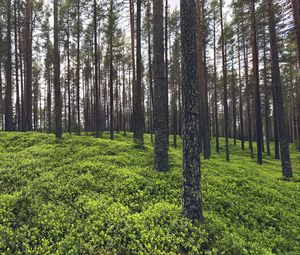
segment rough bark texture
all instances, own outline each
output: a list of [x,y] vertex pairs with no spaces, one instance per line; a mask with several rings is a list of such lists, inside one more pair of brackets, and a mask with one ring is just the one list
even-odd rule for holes
[[60,64],[59,43],[59,37],[58,16],[58,0],[54,0],[54,82],[55,104],[55,133],[57,138],[61,138],[62,134],[62,120],[61,111],[62,109],[61,104],[61,100],[60,79]]
[[181,6],[180,10],[181,20],[181,36],[182,58],[182,88],[183,110],[183,125],[182,129],[183,141],[183,175],[184,179],[183,196],[183,212],[184,216],[197,222],[203,222],[202,207],[202,203],[200,183],[200,155],[199,132],[199,101],[197,75],[197,61],[196,38],[196,9],[195,0],[181,0]]
[[287,130],[287,124],[285,118],[284,112],[283,97],[281,83],[278,54],[277,45],[276,31],[275,26],[275,20],[273,8],[273,0],[266,0],[267,4],[268,15],[269,25],[269,30],[271,51],[272,65],[272,84],[274,88],[275,100],[276,107],[277,111],[277,117],[279,125],[278,124],[279,130],[279,135],[281,155],[282,172],[283,176],[288,178],[293,176],[291,163],[290,160],[289,148]]
[[255,8],[255,4],[254,0],[252,0],[251,3],[251,11],[252,43],[252,55],[253,61],[252,59],[253,67],[253,74],[255,85],[255,99],[256,121],[256,128],[257,150],[257,162],[258,164],[262,164],[262,141],[263,137],[262,128],[261,105],[260,92],[259,78],[258,55],[257,43],[256,20]]
[[153,0],[153,41],[154,53],[153,60],[154,82],[154,124],[155,144],[154,148],[155,152],[155,168],[159,171],[168,171],[168,116],[167,105],[168,107],[167,98],[168,96],[166,87],[165,66],[164,59],[163,20],[163,0]]

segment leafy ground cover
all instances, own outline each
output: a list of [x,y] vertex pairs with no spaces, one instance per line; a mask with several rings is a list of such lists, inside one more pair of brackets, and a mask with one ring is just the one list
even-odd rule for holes
[[239,144],[235,147],[231,144],[231,161],[226,163],[223,147],[220,154],[213,153],[211,160],[202,160],[203,200],[205,223],[200,226],[194,225],[181,216],[182,189],[181,148],[170,148],[170,173],[158,173],[152,168],[153,148],[147,135],[144,150],[136,148],[132,140],[132,135],[124,136],[117,134],[115,141],[110,141],[106,133],[102,139],[86,136],[65,135],[61,141],[56,141],[53,135],[38,133],[1,133],[0,135],[0,254],[151,254],[155,255],[166,254],[217,254],[233,255],[248,254],[286,254],[295,255],[300,254],[299,167],[300,156],[292,144],[291,149],[295,177],[289,181],[281,179],[280,161],[276,161],[271,157],[265,157],[263,166],[258,166],[255,161],[250,159],[247,151],[241,151]]

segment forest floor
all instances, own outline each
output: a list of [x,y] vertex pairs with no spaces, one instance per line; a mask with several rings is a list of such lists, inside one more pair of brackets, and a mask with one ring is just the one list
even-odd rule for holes
[[209,254],[241,255],[246,254],[279,254],[300,255],[300,212],[299,207],[300,181],[300,154],[291,144],[291,154],[295,177],[288,181],[282,179],[280,161],[264,156],[264,164],[260,167],[249,156],[249,152],[240,150],[240,142],[235,146],[230,142],[231,162],[225,162],[224,140],[219,141],[222,147],[220,155],[214,152],[214,140],[212,140],[212,158],[208,160],[201,160],[203,204],[205,223],[200,226],[194,225],[189,221],[182,218],[182,147],[170,148],[170,171],[166,173],[158,173],[152,168],[153,150],[149,136],[145,135],[145,149],[137,149],[132,141],[132,134],[125,136],[117,133],[115,141],[109,141],[107,132],[101,140],[90,136],[64,135],[62,140],[56,141],[54,135],[34,132],[26,133],[8,133],[0,132],[0,254],[138,254],[186,254],[190,255]]

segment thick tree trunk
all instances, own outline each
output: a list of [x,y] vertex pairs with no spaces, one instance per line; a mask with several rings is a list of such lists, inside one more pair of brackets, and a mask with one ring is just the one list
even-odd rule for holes
[[271,50],[272,66],[272,86],[274,87],[275,101],[277,113],[277,119],[279,124],[280,122],[279,129],[279,133],[281,156],[282,172],[283,176],[288,178],[293,176],[291,163],[290,159],[289,148],[287,133],[287,124],[285,119],[284,110],[283,97],[281,83],[278,54],[276,33],[274,12],[273,9],[273,0],[266,0],[268,12],[269,27],[270,41]]
[[200,169],[200,155],[199,132],[199,100],[197,76],[197,57],[196,34],[196,6],[194,0],[181,0],[180,13],[181,11],[181,36],[182,58],[182,81],[183,103],[183,175],[184,179],[183,196],[183,213],[185,217],[199,223],[203,222],[202,206],[201,187],[200,182],[201,178]]

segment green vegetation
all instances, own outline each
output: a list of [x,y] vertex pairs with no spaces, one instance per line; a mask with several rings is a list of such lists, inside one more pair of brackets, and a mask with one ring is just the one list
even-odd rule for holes
[[288,181],[281,178],[280,162],[267,157],[262,166],[257,165],[255,160],[250,159],[248,153],[240,150],[239,144],[235,147],[230,143],[231,162],[226,162],[224,146],[219,155],[214,153],[211,160],[202,162],[203,199],[205,223],[198,227],[181,216],[182,180],[181,149],[170,148],[170,173],[159,173],[153,170],[153,150],[148,135],[145,139],[145,147],[142,151],[134,146],[131,135],[125,137],[116,133],[116,141],[109,141],[106,132],[103,139],[96,139],[90,136],[75,136],[65,135],[61,141],[56,141],[54,135],[38,133],[1,133],[0,135],[0,254],[151,254],[155,255],[166,254],[224,254],[228,255],[253,254],[300,254],[299,184],[299,154],[292,145],[291,152],[295,175],[294,179]]

